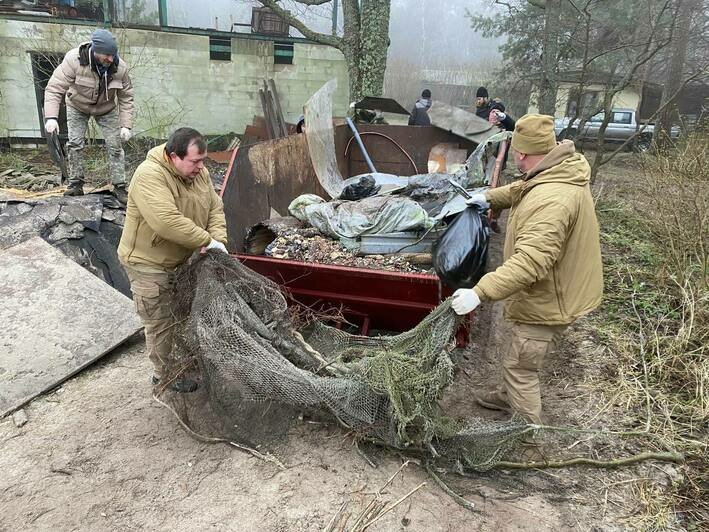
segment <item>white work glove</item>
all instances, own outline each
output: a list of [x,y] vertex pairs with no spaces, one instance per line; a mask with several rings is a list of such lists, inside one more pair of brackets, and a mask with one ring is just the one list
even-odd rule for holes
[[212,239],[205,249],[207,250],[214,249],[221,252],[225,253],[229,253],[228,252],[224,244],[214,239]]
[[499,122],[504,121],[507,116],[506,113],[503,112],[499,110],[496,109],[491,111],[495,116],[498,123]]
[[481,302],[476,292],[472,289],[459,289],[454,292],[451,305],[456,314],[460,315],[464,315],[469,313],[479,306]]
[[48,119],[45,124],[45,131],[50,135],[59,130],[59,125],[57,120],[53,119]]
[[129,141],[132,136],[131,129],[124,127],[122,127],[120,131],[120,137],[123,142],[125,142]]
[[490,204],[487,199],[484,193],[477,193],[472,195],[469,199],[466,199],[466,204],[471,206],[475,205],[481,208],[481,210],[486,210],[490,208]]

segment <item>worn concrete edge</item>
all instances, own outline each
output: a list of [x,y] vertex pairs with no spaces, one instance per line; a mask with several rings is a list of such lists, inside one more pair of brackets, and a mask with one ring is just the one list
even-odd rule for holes
[[82,364],[73,371],[45,388],[20,400],[20,402],[5,410],[0,413],[0,419],[4,419],[29,403],[38,397],[52,390],[62,384],[102,358],[109,354],[144,329],[142,326],[115,344],[102,353]]

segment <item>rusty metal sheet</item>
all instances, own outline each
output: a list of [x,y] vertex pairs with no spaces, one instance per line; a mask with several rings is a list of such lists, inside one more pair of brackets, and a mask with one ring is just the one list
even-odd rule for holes
[[313,193],[327,198],[326,192],[319,183],[309,158],[307,139],[303,133],[239,148],[232,164],[228,169],[222,191],[229,241],[230,251],[242,251],[246,234],[248,228],[271,217],[272,210],[282,215],[287,215],[290,202],[300,194]]
[[0,251],[0,322],[3,326],[0,347],[0,418],[20,407],[31,399],[62,382],[106,354],[142,328],[130,299],[96,277],[40,238],[36,237],[14,246]]
[[246,126],[244,133],[241,139],[241,145],[246,145],[255,144],[269,139],[265,118],[260,116],[254,116],[252,120],[252,124]]
[[[471,140],[459,137],[447,131],[433,127],[418,127],[403,125],[380,125],[358,123],[359,134],[373,132],[380,133],[391,139],[404,149],[413,160],[416,166],[415,172],[408,158],[392,141],[380,136],[363,135],[363,142],[379,172],[405,176],[428,172],[428,160],[430,151],[433,146],[440,143],[450,143],[469,154],[475,149],[476,143]],[[347,176],[360,175],[369,171],[365,161],[356,143],[352,141],[347,158],[344,154],[347,144],[353,135],[346,126],[336,126],[335,131],[335,147],[341,174]]]

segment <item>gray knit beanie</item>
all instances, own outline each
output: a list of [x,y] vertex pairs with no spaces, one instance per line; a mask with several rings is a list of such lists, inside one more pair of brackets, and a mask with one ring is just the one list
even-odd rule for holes
[[116,55],[118,50],[116,41],[112,33],[104,29],[98,29],[93,32],[91,40],[94,53],[109,55]]

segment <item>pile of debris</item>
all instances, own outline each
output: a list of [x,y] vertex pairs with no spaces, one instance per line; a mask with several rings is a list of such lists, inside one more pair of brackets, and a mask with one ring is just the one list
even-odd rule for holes
[[53,169],[46,170],[29,164],[25,164],[18,168],[11,168],[0,172],[0,188],[7,188],[32,191],[37,191],[49,189],[60,185],[61,177]]
[[339,241],[323,236],[314,228],[293,228],[282,231],[266,248],[263,254],[275,258],[334,265],[411,273],[432,273],[430,254],[409,254],[373,255],[361,256],[355,251],[349,249]]
[[89,271],[130,298],[130,284],[117,258],[117,249],[125,218],[124,208],[107,190],[78,197],[46,196],[39,198],[11,197],[0,200],[0,250],[16,245],[35,236],[39,236]]

